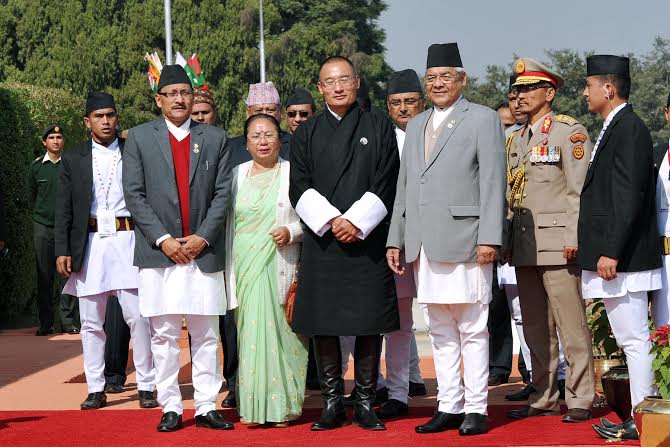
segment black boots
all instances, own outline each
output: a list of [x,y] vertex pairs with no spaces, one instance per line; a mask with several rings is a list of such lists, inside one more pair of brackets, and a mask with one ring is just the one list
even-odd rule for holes
[[353,418],[354,423],[365,429],[372,430],[386,430],[385,426],[376,415],[373,406],[375,400],[377,380],[379,371],[379,363],[381,354],[382,340],[382,335],[370,335],[366,336],[357,336],[355,346],[354,357],[356,396]]
[[346,422],[346,416],[343,403],[344,385],[344,381],[342,375],[342,364],[339,337],[335,336],[314,336],[313,339],[317,365],[319,376],[322,396],[324,401],[324,409],[319,419],[311,426],[311,430],[318,431],[335,429],[341,427]]

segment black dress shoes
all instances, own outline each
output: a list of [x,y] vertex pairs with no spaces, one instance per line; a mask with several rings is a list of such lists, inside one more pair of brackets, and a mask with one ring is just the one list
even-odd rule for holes
[[199,427],[217,430],[231,430],[235,428],[232,423],[225,420],[217,410],[213,410],[204,415],[199,415],[195,417],[195,423],[196,427]]
[[36,332],[36,335],[39,336],[46,336],[50,335],[54,333],[54,328],[52,327],[48,328],[44,328],[40,327]]
[[508,383],[510,377],[501,375],[491,374],[488,379],[488,385],[491,386],[497,386],[499,385]]
[[621,428],[619,427],[623,425],[623,423],[618,424],[618,423],[613,422],[606,418],[600,418],[599,422],[601,423],[602,427],[607,428],[615,428],[613,427]]
[[475,413],[468,413],[459,428],[459,435],[464,436],[484,434],[488,432],[488,418],[486,415]]
[[224,399],[221,404],[223,408],[236,408],[237,406],[236,399],[236,395],[235,388],[230,388],[228,394]]
[[505,400],[512,401],[527,401],[531,394],[532,394],[536,391],[531,384],[527,385],[521,390],[517,392],[505,395]]
[[138,391],[139,399],[139,408],[155,408],[159,406],[159,405],[155,397],[154,392],[150,391]]
[[377,416],[381,419],[388,419],[401,416],[406,416],[408,413],[408,405],[402,402],[395,399],[390,399],[380,406],[380,408],[376,412]]
[[632,418],[618,426],[606,428],[598,426],[594,424],[593,427],[597,434],[602,437],[609,440],[639,440],[639,435],[634,420]]
[[424,424],[415,427],[415,431],[421,434],[442,432],[451,429],[458,429],[464,421],[465,417],[464,413],[455,414],[436,411],[431,420]]
[[160,422],[156,428],[158,432],[173,432],[183,428],[182,420],[182,416],[177,414],[176,412],[167,412],[163,414]]
[[568,423],[572,423],[588,421],[592,418],[592,414],[590,410],[586,409],[577,408],[573,408],[568,410],[566,414],[562,417],[562,422]]
[[411,397],[420,396],[424,396],[428,393],[427,392],[425,384],[422,383],[418,383],[410,381],[409,384],[409,389],[408,396]]
[[527,406],[522,408],[514,410],[508,411],[506,414],[508,418],[513,419],[524,419],[529,417],[544,416],[560,416],[560,411],[547,410],[537,409],[531,406]]
[[106,406],[106,396],[104,392],[97,392],[93,393],[89,393],[85,401],[80,404],[80,410],[87,410],[98,409]]
[[116,394],[121,393],[125,390],[124,389],[123,385],[109,383],[105,385],[105,390],[104,388],[105,393]]

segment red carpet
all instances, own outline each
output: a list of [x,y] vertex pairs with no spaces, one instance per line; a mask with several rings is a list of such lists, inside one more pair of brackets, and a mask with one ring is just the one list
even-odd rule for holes
[[[308,425],[321,414],[319,409],[307,409],[302,418],[289,428],[279,429],[237,424],[235,430],[219,432],[194,427],[192,409],[185,412],[185,429],[174,433],[157,433],[154,428],[161,416],[160,410],[47,411],[0,411],[0,446],[128,446],[132,445],[151,446],[179,446],[202,447],[215,444],[234,446],[284,446],[288,447],[309,446],[353,446],[380,447],[456,445],[465,447],[514,446],[590,446],[611,445],[596,436],[589,423],[563,424],[558,417],[545,417],[519,421],[509,421],[504,412],[515,407],[491,406],[489,412],[491,430],[488,434],[474,437],[460,437],[456,430],[432,435],[417,435],[413,428],[430,417],[433,410],[427,407],[413,408],[407,418],[388,422],[386,432],[370,432],[351,425],[329,432],[311,432]],[[234,411],[226,410],[223,416],[235,422],[239,420]],[[617,418],[603,411],[596,415]],[[640,445],[636,441],[616,445]]]

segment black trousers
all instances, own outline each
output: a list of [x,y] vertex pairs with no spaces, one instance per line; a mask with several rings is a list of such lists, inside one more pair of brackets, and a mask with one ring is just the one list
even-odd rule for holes
[[504,288],[499,287],[497,277],[496,266],[494,263],[493,270],[493,279],[492,300],[489,305],[489,316],[488,320],[489,340],[489,375],[495,375],[509,377],[512,369],[513,343],[511,317]]
[[223,353],[223,374],[228,384],[229,388],[234,388],[236,383],[238,363],[237,336],[237,331],[234,310],[230,310],[226,314],[219,317],[219,325],[221,341]]
[[53,227],[49,227],[33,221],[34,244],[36,255],[37,275],[38,279],[37,296],[38,312],[41,329],[49,329],[54,327],[54,280],[59,300],[58,308],[60,317],[61,331],[80,327],[78,311],[78,299],[72,295],[61,294],[67,280],[56,273],[56,262]]
[[124,385],[126,381],[126,367],[128,362],[130,337],[130,330],[124,319],[121,307],[117,298],[113,296],[108,297],[104,328],[106,336],[105,353],[105,370],[104,372],[106,384]]

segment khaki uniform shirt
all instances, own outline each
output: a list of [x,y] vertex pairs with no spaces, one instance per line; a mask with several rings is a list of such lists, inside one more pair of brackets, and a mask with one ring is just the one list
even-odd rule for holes
[[508,167],[511,178],[518,170],[523,170],[525,185],[516,200],[510,198],[511,186],[507,187],[507,198],[513,202],[512,209],[508,211],[505,239],[508,248],[512,250],[512,266],[564,265],[568,262],[563,256],[564,247],[577,247],[577,230],[580,202],[580,195],[588,167],[591,152],[593,147],[586,129],[571,117],[550,112],[532,126],[527,125],[516,131],[508,143]]

